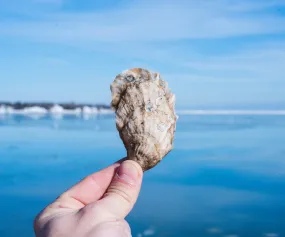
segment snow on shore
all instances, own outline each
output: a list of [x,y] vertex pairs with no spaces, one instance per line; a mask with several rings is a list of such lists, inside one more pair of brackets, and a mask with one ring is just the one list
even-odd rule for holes
[[100,112],[100,114],[110,114],[114,113],[113,110],[109,109],[101,109]]
[[64,114],[77,115],[82,113],[82,112],[81,108],[77,108],[69,110],[65,109],[59,105],[55,105],[48,111],[52,114]]
[[4,106],[0,106],[0,114],[5,114],[6,112],[6,108]]
[[48,114],[57,115],[71,115],[90,114],[88,115],[97,114],[111,114],[114,112],[110,109],[98,109],[97,107],[93,107],[85,106],[81,109],[82,108],[68,109],[64,109],[62,106],[58,105],[54,105],[54,106],[49,109],[49,110],[42,107],[38,106],[27,107],[23,109],[14,109],[13,107],[9,106],[0,106],[0,114],[12,114],[31,115],[29,114],[42,115]]
[[84,106],[82,110],[82,113],[85,114],[95,114],[99,113],[99,111],[96,107],[92,107]]

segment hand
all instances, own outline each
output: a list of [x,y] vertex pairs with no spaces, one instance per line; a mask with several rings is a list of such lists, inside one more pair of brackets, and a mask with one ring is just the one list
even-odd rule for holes
[[57,200],[48,206],[36,217],[34,225],[35,232],[37,237],[131,237],[131,232],[129,224],[123,219],[128,215],[137,199],[141,187],[143,172],[140,166],[134,161],[127,160],[121,163],[119,162],[114,164],[109,167],[87,177],[57,198]]

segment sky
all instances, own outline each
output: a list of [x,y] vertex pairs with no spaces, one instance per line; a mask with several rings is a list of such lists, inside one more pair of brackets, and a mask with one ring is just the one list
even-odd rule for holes
[[257,106],[264,105],[271,107],[285,106],[285,0],[136,0],[0,0],[0,100],[19,101],[36,101],[110,103],[111,95],[109,87],[115,76],[124,70],[135,67],[141,67],[160,72],[162,77],[169,82],[170,87],[177,97],[177,105],[181,107],[233,106]]

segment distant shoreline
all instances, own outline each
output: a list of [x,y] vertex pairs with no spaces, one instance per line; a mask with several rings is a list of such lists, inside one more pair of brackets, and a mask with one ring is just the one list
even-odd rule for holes
[[43,102],[6,102],[0,101],[0,107],[2,106],[11,107],[18,110],[30,107],[41,107],[49,110],[50,109],[55,105],[58,105],[64,108],[65,109],[70,109],[83,108],[84,106],[91,107],[95,107],[99,109],[101,108],[106,109],[110,109],[110,107],[109,105],[101,104],[97,104],[79,103],[61,103]]
[[[14,103],[4,102],[0,102],[0,114],[10,114],[33,115],[58,114],[67,115],[78,115],[83,114],[87,115],[98,114],[113,114],[113,111],[110,106],[101,104],[65,103],[26,103],[18,102]],[[234,110],[230,109],[226,110],[200,109],[201,110],[194,109],[189,110],[177,110],[177,115],[285,115],[285,110],[250,110]]]
[[33,103],[17,102],[13,103],[7,102],[0,102],[0,114],[76,114],[108,114],[113,112],[110,106],[102,104],[86,104],[80,103],[82,104],[70,103],[51,103],[47,102],[39,103]]

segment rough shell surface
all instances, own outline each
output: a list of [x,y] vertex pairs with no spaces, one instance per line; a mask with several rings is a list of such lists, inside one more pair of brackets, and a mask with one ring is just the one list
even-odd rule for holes
[[111,107],[116,111],[116,125],[121,137],[127,151],[127,158],[135,161],[139,163],[144,171],[153,167],[158,163],[172,150],[177,117],[175,113],[175,97],[168,88],[167,82],[163,81],[158,73],[152,73],[147,70],[139,68],[135,68],[123,72],[117,76],[111,85],[112,99]]

